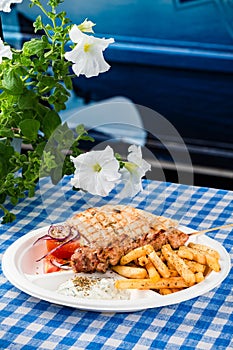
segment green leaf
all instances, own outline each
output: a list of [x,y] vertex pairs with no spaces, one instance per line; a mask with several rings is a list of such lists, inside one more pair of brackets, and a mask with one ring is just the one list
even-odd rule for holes
[[39,158],[40,157],[41,158],[45,147],[46,145],[46,141],[43,141],[38,144],[37,145],[34,149],[35,154],[37,154]]
[[35,194],[35,186],[30,186],[28,190],[29,190],[28,194],[29,198],[32,198]]
[[40,126],[40,122],[37,120],[30,119],[26,119],[19,123],[19,126],[23,135],[24,136],[29,140],[36,140]]
[[24,86],[23,83],[18,75],[15,71],[14,69],[10,69],[4,73],[2,81],[2,88],[6,90],[11,94],[14,95],[18,95],[22,94]]
[[64,79],[64,83],[67,89],[71,90],[73,87],[73,85],[71,77],[67,76],[65,76]]
[[3,163],[3,159],[1,159],[0,168],[0,178],[4,178],[4,177],[7,173],[7,165],[4,161]]
[[[0,193],[0,202],[2,205],[5,201],[7,196],[6,193]],[[1,206],[0,204],[0,208],[1,210]]]
[[23,48],[23,54],[26,56],[38,55],[42,54],[42,53],[46,46],[45,42],[40,39],[31,39],[31,41],[27,42],[24,43]]
[[57,163],[55,159],[55,155],[52,154],[51,151],[47,152],[48,151],[44,151],[43,154],[41,166],[40,171],[40,176],[45,176],[50,175],[51,169],[53,169],[57,167]]
[[16,215],[8,211],[7,211],[5,215],[4,215],[2,220],[1,223],[4,224],[13,222],[16,218]]
[[63,174],[62,171],[62,167],[63,163],[59,165],[56,168],[52,169],[51,170],[50,176],[51,176],[52,183],[56,185],[62,178]]
[[39,15],[36,19],[34,23],[33,22],[34,29],[35,27],[35,32],[39,31],[37,30],[42,30],[43,28],[41,16]]
[[42,130],[46,137],[49,138],[56,128],[61,124],[61,120],[59,116],[55,111],[51,110],[47,112],[42,122]]
[[60,4],[63,3],[64,0],[49,0],[48,4],[52,7],[56,7]]
[[77,129],[75,129],[78,135],[80,135],[86,133],[86,132],[85,128],[83,124],[79,124],[76,128]]
[[13,196],[10,198],[11,204],[15,206],[18,202],[18,198]]
[[9,161],[9,160],[12,156],[14,154],[14,150],[12,146],[7,145],[2,142],[0,142],[0,160],[1,158],[0,167],[0,179],[4,178],[7,174],[11,167]]
[[66,107],[65,103],[55,103],[54,101],[54,107],[57,112],[62,111],[60,110],[65,110],[66,108]]
[[[31,59],[30,58],[23,55],[20,57],[20,61],[22,65],[22,66],[29,67],[31,67],[32,63]],[[23,73],[26,75],[26,72]]]
[[38,82],[38,87],[44,89],[42,88],[47,87],[47,90],[50,90],[53,86],[54,88],[55,82],[54,77],[52,76],[42,76],[39,83]]
[[80,140],[81,138],[81,140],[94,142],[95,140],[92,136],[86,135],[80,135],[82,136],[78,139]]
[[3,91],[0,95],[0,101],[5,100],[7,100],[9,96],[9,94],[5,91]]
[[2,129],[0,126],[0,137],[5,137],[10,138],[14,137],[14,132],[10,129],[2,127]]
[[34,109],[36,101],[35,102],[36,96],[33,91],[29,90],[28,89],[26,93],[19,96],[18,100],[18,104],[19,108],[24,110],[27,109]]
[[6,157],[4,158],[9,159],[14,153],[14,148],[12,146],[4,144],[3,142],[0,142],[0,156],[2,161],[2,157]]
[[36,110],[39,116],[40,116],[40,119],[41,121],[50,109],[46,106],[40,103],[38,103],[36,107]]
[[20,119],[17,120],[17,125],[23,120],[31,119],[35,119],[35,110],[31,109],[34,107],[32,105],[32,108],[24,109],[20,114]]

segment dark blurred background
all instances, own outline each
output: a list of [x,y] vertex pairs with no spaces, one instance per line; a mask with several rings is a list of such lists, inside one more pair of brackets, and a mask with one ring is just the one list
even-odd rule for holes
[[[87,18],[96,23],[95,33],[101,37],[115,37],[115,43],[106,50],[105,57],[112,67],[109,71],[97,77],[86,79],[84,76],[75,80],[75,98],[81,99],[84,105],[118,96],[126,97],[137,105],[147,107],[159,113],[173,125],[184,141],[191,157],[192,167],[182,164],[182,145],[179,138],[173,137],[168,133],[166,136],[170,146],[180,153],[180,165],[184,172],[194,172],[194,185],[233,190],[233,1],[211,0],[142,0],[87,0],[65,0],[62,6],[74,23],[79,23]],[[22,4],[15,6],[11,13],[2,15],[5,40],[19,48],[24,40],[33,34],[32,23],[38,13],[35,9],[28,10],[29,1],[24,0]],[[144,117],[142,112],[141,117],[146,129],[145,145],[159,160],[168,181],[177,182],[177,170],[159,136],[149,132],[153,127]],[[97,142],[106,139],[104,134],[92,130]],[[156,163],[154,165],[154,174],[156,174]],[[151,123],[155,121],[151,117]]]

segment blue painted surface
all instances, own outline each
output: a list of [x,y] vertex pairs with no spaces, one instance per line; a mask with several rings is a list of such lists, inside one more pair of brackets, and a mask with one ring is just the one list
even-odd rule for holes
[[[108,49],[110,60],[118,62],[139,63],[149,65],[158,65],[174,67],[208,69],[233,72],[233,1],[213,0],[158,0],[154,1],[148,0],[109,0],[97,0],[82,1],[66,0],[61,6],[74,23],[78,23],[87,17],[96,23],[95,32],[100,35],[108,37],[113,36],[117,42]],[[35,7],[28,10],[28,1],[25,1],[14,9],[20,14],[32,20],[41,12]],[[7,26],[11,32],[15,29],[9,21],[7,15],[4,19]],[[14,18],[14,23],[18,23]]]
[[[232,45],[232,39],[233,29],[232,18],[233,10],[232,1],[218,0],[191,0],[187,1],[173,0],[157,0],[153,1],[149,0],[108,0],[91,0],[85,1],[65,0],[61,6],[67,13],[73,22],[77,23],[87,17],[96,23],[96,32],[129,37],[133,37],[153,39],[189,42],[200,44]],[[21,4],[17,6],[18,10],[29,18],[34,18],[39,12],[35,7],[28,11],[28,1],[25,1]],[[47,3],[46,0],[41,2]]]
[[[209,150],[211,154],[213,149],[227,151],[226,156],[220,157],[218,151],[210,160],[214,165],[232,169],[233,157],[233,0],[108,0],[77,0],[65,0],[61,7],[66,10],[73,23],[79,23],[87,17],[96,23],[95,31],[97,35],[115,38],[115,44],[111,45],[105,53],[106,58],[112,66],[110,71],[96,78],[87,79],[82,77],[76,80],[76,91],[78,95],[84,97],[86,101],[92,100],[97,101],[117,95],[128,97],[137,104],[152,108],[169,120],[176,128],[182,137],[190,139]],[[33,9],[28,10],[28,1],[24,0],[22,4],[16,6],[9,19],[8,14],[3,18],[6,30],[8,30],[8,38],[16,43],[23,38],[16,34],[18,30],[15,24],[22,23],[22,17],[32,21],[39,12]],[[197,154],[197,162],[205,165],[208,158]],[[24,32],[29,33],[31,29],[26,26]]]

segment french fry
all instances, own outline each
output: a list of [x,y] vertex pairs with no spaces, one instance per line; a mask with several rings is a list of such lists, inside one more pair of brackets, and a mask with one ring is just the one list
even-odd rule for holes
[[118,280],[114,283],[117,289],[150,289],[156,291],[162,295],[168,295],[189,287],[204,280],[207,274],[213,270],[219,273],[220,269],[219,258],[219,253],[213,249],[204,245],[189,243],[189,246],[182,246],[175,250],[171,248],[170,244],[163,245],[160,252],[155,252],[153,246],[149,244],[132,250],[122,257],[120,261],[120,265],[112,266],[112,270],[129,279]]
[[173,293],[173,289],[165,288],[163,288],[159,290],[159,294],[164,295],[168,295]]
[[181,246],[180,248],[179,246],[178,255],[178,256],[184,259],[194,260],[193,259],[193,252],[186,246]]
[[206,268],[206,265],[201,264],[195,261],[186,259],[183,259],[184,261],[188,266],[193,273],[200,272],[204,273]]
[[118,289],[153,289],[157,290],[167,288],[187,288],[188,286],[182,277],[171,277],[169,278],[162,278],[156,282],[151,279],[131,279],[119,280],[115,281],[115,287]]
[[172,293],[174,293],[182,290],[185,288],[172,288],[171,291],[172,289]]
[[166,263],[166,259],[165,258],[162,254],[161,251],[156,251],[156,253],[160,258],[162,261]]
[[160,279],[160,276],[158,272],[152,262],[149,260],[147,264],[145,266],[146,269],[149,277],[151,279],[153,279],[153,281],[156,281]]
[[201,264],[206,265],[206,262],[205,253],[193,248],[184,246],[185,247],[180,247],[178,251],[178,256],[181,258],[185,258],[191,260],[193,260]]
[[215,250],[205,245],[195,243],[191,242],[188,244],[188,248],[189,247],[200,250],[201,251],[208,253],[209,255],[213,255],[216,259],[219,259],[220,258],[220,254]]
[[[196,261],[198,263],[203,265],[207,265],[213,270],[217,272],[221,271],[220,270],[220,266],[218,260],[214,255],[213,257],[213,250],[209,247],[211,254],[208,253],[207,248],[205,251],[198,248],[198,245],[189,244],[189,245],[190,246],[186,247],[179,248],[178,255],[183,258],[185,258]],[[202,248],[206,246],[201,245],[201,249]],[[216,256],[220,256],[219,255],[218,251]]]
[[157,255],[155,251],[152,251],[152,252],[148,254],[148,256],[150,260],[153,264],[159,273],[162,277],[166,278],[170,277],[170,273],[168,268],[158,255]]
[[162,246],[162,253],[165,257],[167,261],[168,261],[172,264],[179,274],[179,275],[183,277],[183,278],[189,287],[195,284],[195,277],[194,273],[190,270],[183,260],[177,255],[173,251],[170,245],[169,244]]
[[169,270],[175,270],[174,266],[172,265],[170,261],[166,261],[165,257],[164,259],[164,263],[165,262]]
[[137,259],[138,261],[139,266],[145,266],[148,262],[149,261],[147,257],[148,256],[142,256]]
[[209,275],[212,270],[208,265],[206,265],[205,270],[203,274],[205,277]]
[[202,272],[199,272],[195,273],[195,279],[196,283],[198,283],[202,282],[205,278]]
[[134,260],[138,259],[139,258],[142,256],[144,256],[153,251],[154,251],[153,247],[150,245],[144,245],[146,246],[139,247],[134,249],[125,255],[120,259],[120,265],[125,265],[129,263]]
[[220,266],[218,260],[214,257],[212,255],[206,254],[206,263],[210,268],[216,272],[219,272],[220,270]]
[[219,272],[220,270],[220,266],[218,260],[219,259],[217,259],[211,255],[210,255],[206,252],[198,250],[199,249],[194,248],[186,247],[191,250],[193,254],[193,260],[204,265],[208,265],[210,268],[216,272]]
[[116,272],[122,276],[125,277],[132,279],[132,278],[137,279],[143,279],[147,277],[147,270],[143,268],[137,267],[128,266],[116,265],[117,266],[112,266],[112,270]]
[[170,275],[170,277],[174,277],[179,276],[179,272],[178,274],[177,270],[173,269],[169,269]]

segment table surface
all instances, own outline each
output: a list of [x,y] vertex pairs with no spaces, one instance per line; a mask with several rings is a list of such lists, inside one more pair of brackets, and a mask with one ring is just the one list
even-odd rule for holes
[[[233,349],[232,333],[233,329],[233,272],[215,289],[199,297],[178,304],[129,313],[101,313],[81,310],[53,304],[30,296],[14,287],[5,277],[1,270],[0,349],[102,349],[106,350],[125,349]],[[164,215],[178,220],[183,225],[196,229],[203,229],[233,223],[233,192],[223,190],[152,181],[144,181],[144,190],[128,204],[150,211],[157,215]],[[101,205],[109,202],[114,204],[119,202],[114,192],[110,197],[103,199],[73,191],[68,178],[66,176],[60,184],[53,186],[46,180],[40,182],[35,197],[23,199],[13,210],[17,215],[16,221],[10,224],[0,225],[0,250],[1,258],[7,248],[20,237],[32,230],[56,222],[64,221],[74,213],[94,205]],[[207,234],[222,244],[233,259],[233,233],[231,229],[214,231]]]

